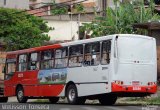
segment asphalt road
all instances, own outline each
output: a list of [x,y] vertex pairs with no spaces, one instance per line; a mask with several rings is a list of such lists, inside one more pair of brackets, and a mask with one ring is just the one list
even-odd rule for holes
[[72,105],[65,103],[52,104],[45,102],[33,102],[33,100],[28,100],[30,101],[24,104],[22,104],[18,103],[15,97],[11,98],[9,98],[9,102],[7,103],[0,103],[0,110],[160,110],[160,106],[150,106],[144,105],[146,106],[138,105],[128,105],[124,104],[124,105],[117,104],[113,106],[103,106],[99,104],[93,104],[77,105]]
[[[1,103],[0,106],[0,110],[160,110],[160,107],[156,106],[148,106],[150,107],[146,106],[126,105],[122,105],[106,106],[98,105],[94,104],[93,106],[93,104],[77,105],[61,104],[56,104],[40,103],[32,103],[30,102],[25,104],[13,103]],[[150,108],[150,109],[147,108],[151,107]]]

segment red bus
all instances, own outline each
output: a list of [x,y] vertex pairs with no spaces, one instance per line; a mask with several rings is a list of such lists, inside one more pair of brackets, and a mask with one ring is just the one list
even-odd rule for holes
[[4,91],[6,97],[13,96],[17,96],[18,101],[21,103],[25,103],[30,98],[48,98],[50,102],[55,103],[59,100],[59,97],[67,97],[68,102],[72,104],[84,104],[86,99],[98,99],[100,103],[106,105],[110,105],[114,104],[119,96],[123,96],[124,97],[128,96],[141,97],[156,93],[157,87],[156,81],[157,77],[157,71],[156,48],[155,38],[140,35],[122,34],[119,35],[113,35],[96,38],[65,43],[56,44],[52,45],[33,48],[10,52],[7,53]]

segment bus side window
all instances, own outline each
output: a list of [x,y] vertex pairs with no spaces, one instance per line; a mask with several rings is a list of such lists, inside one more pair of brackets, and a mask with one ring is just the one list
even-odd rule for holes
[[53,60],[54,56],[54,51],[52,50],[45,50],[47,51],[42,51],[41,54],[41,69],[49,69],[54,67],[54,58]]
[[95,43],[90,43],[85,45],[85,52],[84,65],[88,66],[91,65],[96,65],[100,64],[100,42],[93,42]]
[[27,67],[27,55],[25,54],[21,54],[23,55],[19,55],[19,59],[17,60],[19,60],[18,65],[18,71],[26,71]]
[[28,69],[30,70],[34,70],[39,69],[38,57],[38,53],[36,52],[34,53],[30,53],[29,56],[29,64]]
[[102,42],[102,56],[101,63],[104,64],[109,64],[110,63],[110,59],[111,47],[111,41],[110,40]]
[[15,61],[13,62],[14,61],[9,62],[10,59],[7,59],[6,68],[6,72],[5,79],[7,80],[11,78],[16,70],[16,62]]
[[68,61],[68,47],[64,47],[66,48],[57,49],[55,52],[55,68],[62,68],[67,67]]
[[83,45],[78,45],[74,46],[71,46],[69,50],[69,67],[71,67],[82,66],[83,58]]

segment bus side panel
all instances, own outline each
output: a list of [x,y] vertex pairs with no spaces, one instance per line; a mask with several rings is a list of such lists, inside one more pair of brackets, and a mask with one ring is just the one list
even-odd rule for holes
[[30,96],[41,97],[54,96],[58,96],[61,92],[64,87],[64,85],[37,85],[33,86],[25,86],[25,96]]
[[[69,68],[68,70],[67,79],[67,83],[71,81],[76,84],[76,85],[78,92],[78,96],[85,96],[101,94],[107,93],[111,92],[111,89],[109,79],[109,75],[108,77],[109,71],[109,66],[107,65],[99,65],[97,66],[89,66],[81,67]],[[106,69],[103,70],[104,66]]]
[[42,85],[38,87],[38,94],[37,92],[38,96],[59,96],[59,95],[62,91],[64,87],[64,85],[62,84],[56,84],[54,85]]
[[16,95],[15,92],[15,86],[11,86],[13,85],[9,86],[5,86],[4,89],[4,95],[7,96],[15,96]]

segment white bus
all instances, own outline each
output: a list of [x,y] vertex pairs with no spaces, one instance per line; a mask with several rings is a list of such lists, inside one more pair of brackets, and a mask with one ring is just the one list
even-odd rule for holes
[[[39,47],[17,51],[8,53],[7,61],[14,61],[15,63],[12,62],[12,66],[15,64],[13,73],[9,78],[6,70],[5,91],[5,96],[12,96],[17,95],[17,98],[20,103],[23,103],[27,101],[27,99],[37,97],[49,98],[50,102],[55,103],[59,100],[59,97],[67,97],[69,103],[74,104],[84,104],[86,99],[98,99],[101,104],[106,105],[112,105],[116,103],[117,97],[129,97],[127,96],[142,97],[147,95],[154,94],[157,90],[157,86],[156,82],[157,78],[157,71],[156,42],[154,38],[140,35],[128,34],[118,34],[116,35],[112,35],[89,39],[57,44],[46,46]],[[29,67],[31,62],[37,66],[33,70]],[[34,58],[34,62],[29,60],[32,56]],[[19,61],[21,60],[25,61],[22,63]],[[9,62],[5,65],[10,65],[10,62]],[[42,79],[46,79],[42,81]],[[55,79],[57,80],[50,80]]]

